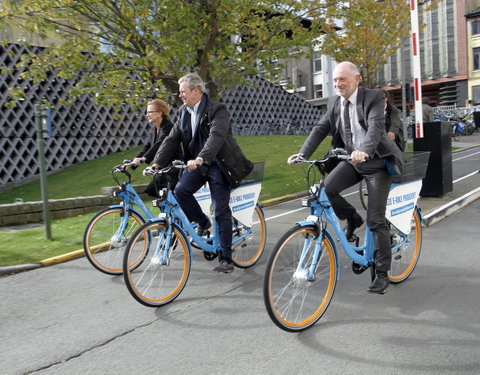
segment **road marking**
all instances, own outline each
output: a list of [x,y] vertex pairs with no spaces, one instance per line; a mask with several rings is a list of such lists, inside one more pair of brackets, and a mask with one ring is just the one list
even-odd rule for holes
[[472,176],[477,174],[480,173],[480,169],[479,171],[476,171],[459,178],[453,181],[453,183],[455,183]]
[[[273,220],[274,219],[291,214],[295,213],[302,210],[309,208],[307,207],[302,207],[300,208],[282,213],[271,217],[265,218],[265,221]],[[358,191],[356,191],[342,195],[343,197],[347,197],[358,193]],[[291,202],[293,201],[288,201]],[[298,200],[297,198],[296,200]],[[285,201],[284,203],[286,203]]]
[[452,161],[456,161],[471,157],[472,156],[479,154],[480,154],[480,151],[473,153],[460,157],[453,159],[452,160]]

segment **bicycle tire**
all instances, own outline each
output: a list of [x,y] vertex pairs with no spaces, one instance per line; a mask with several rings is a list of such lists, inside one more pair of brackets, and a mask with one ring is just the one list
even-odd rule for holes
[[[264,302],[269,316],[278,327],[288,332],[297,332],[302,331],[312,326],[323,316],[331,301],[336,287],[338,262],[335,244],[331,235],[325,230],[322,242],[322,254],[316,269],[313,282],[306,279],[307,269],[310,265],[315,245],[315,239],[318,235],[316,228],[312,226],[302,226],[297,225],[285,233],[277,243],[267,261],[263,289]],[[297,271],[298,263],[307,240],[310,241],[305,258],[307,262],[303,270]]]
[[[407,279],[413,272],[418,262],[420,256],[422,244],[422,230],[420,214],[418,208],[416,208],[412,216],[412,226],[410,234],[409,232],[407,243],[400,247],[396,251],[392,253],[392,258],[391,269],[389,273],[389,279],[392,284],[397,284]],[[405,236],[392,225],[390,232],[392,240],[403,238]]]
[[[118,275],[123,273],[123,255],[129,238],[139,227],[145,223],[145,219],[135,211],[131,211],[128,218],[129,222],[122,236],[120,241],[111,241],[118,231],[124,212],[123,207],[115,207],[113,208],[107,208],[97,213],[89,222],[85,230],[83,238],[83,246],[86,257],[93,267],[102,272],[111,275]],[[132,266],[137,265],[139,260],[137,260]]]
[[[168,304],[177,298],[184,288],[188,280],[191,267],[191,260],[187,237],[181,229],[175,224],[169,224],[173,226],[171,244],[168,249],[169,255],[165,264],[161,264],[161,257],[167,246],[165,234],[168,224],[163,221],[148,222],[140,227],[129,240],[124,256],[124,280],[128,290],[135,300],[146,306],[157,307]],[[127,269],[125,266],[138,257],[137,253],[144,253],[145,241],[146,236],[151,238],[148,244],[149,248],[146,257],[136,269]],[[161,247],[160,254],[156,251]]]
[[366,187],[364,187],[364,180],[361,180],[359,183],[359,196],[362,206],[366,211],[368,207],[368,192]]
[[267,237],[267,228],[263,210],[258,203],[254,209],[252,226],[250,228],[244,226],[235,219],[232,220],[233,224],[233,235],[241,236],[246,230],[252,229],[252,234],[236,245],[232,250],[232,260],[236,267],[241,268],[248,268],[256,264],[263,254]]

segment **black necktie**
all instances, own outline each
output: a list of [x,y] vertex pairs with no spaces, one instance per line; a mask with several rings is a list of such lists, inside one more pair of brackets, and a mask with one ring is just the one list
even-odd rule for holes
[[345,100],[343,104],[344,104],[344,119],[345,137],[346,135],[345,143],[346,149],[349,154],[351,154],[352,153],[354,149],[352,141],[351,123],[350,120],[349,107],[350,103],[349,100]]
[[193,137],[193,135],[191,127],[191,117],[190,113],[186,108],[184,112],[183,123],[184,129],[186,129],[190,141]]

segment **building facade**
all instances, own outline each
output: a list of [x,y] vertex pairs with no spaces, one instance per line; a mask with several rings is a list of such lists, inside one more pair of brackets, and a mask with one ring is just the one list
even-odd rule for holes
[[467,103],[474,106],[480,105],[480,9],[480,4],[471,4],[474,5],[479,5],[476,9],[472,10],[466,15],[467,23],[467,29],[468,73],[469,78],[468,81],[468,94]]
[[[480,104],[480,0],[440,0],[434,8],[427,9],[428,2],[420,2],[419,23],[421,25],[420,44],[422,83],[422,96],[428,97],[432,106],[449,106],[454,105],[458,107]],[[289,61],[282,73],[284,87],[316,106],[325,106],[326,98],[334,93],[331,73],[336,63],[328,56],[315,55],[298,61]],[[402,84],[406,87],[406,101],[409,107],[413,109],[413,69],[411,65],[411,38],[405,38],[400,49],[390,57],[377,77],[377,87],[389,91],[396,106],[402,107]]]

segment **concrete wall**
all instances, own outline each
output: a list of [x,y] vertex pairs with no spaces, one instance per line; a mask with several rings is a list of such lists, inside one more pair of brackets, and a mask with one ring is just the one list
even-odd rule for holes
[[[55,199],[49,200],[50,219],[57,219],[79,215],[99,211],[113,204],[120,202],[120,198],[111,196],[112,191],[119,189],[116,187],[108,187],[101,190],[106,195],[101,195],[86,197],[81,197],[62,199]],[[43,222],[43,204],[40,200],[35,202],[26,202],[0,205],[0,227],[20,225]],[[135,185],[136,191],[143,191],[146,185]],[[142,200],[148,197],[141,194]]]

